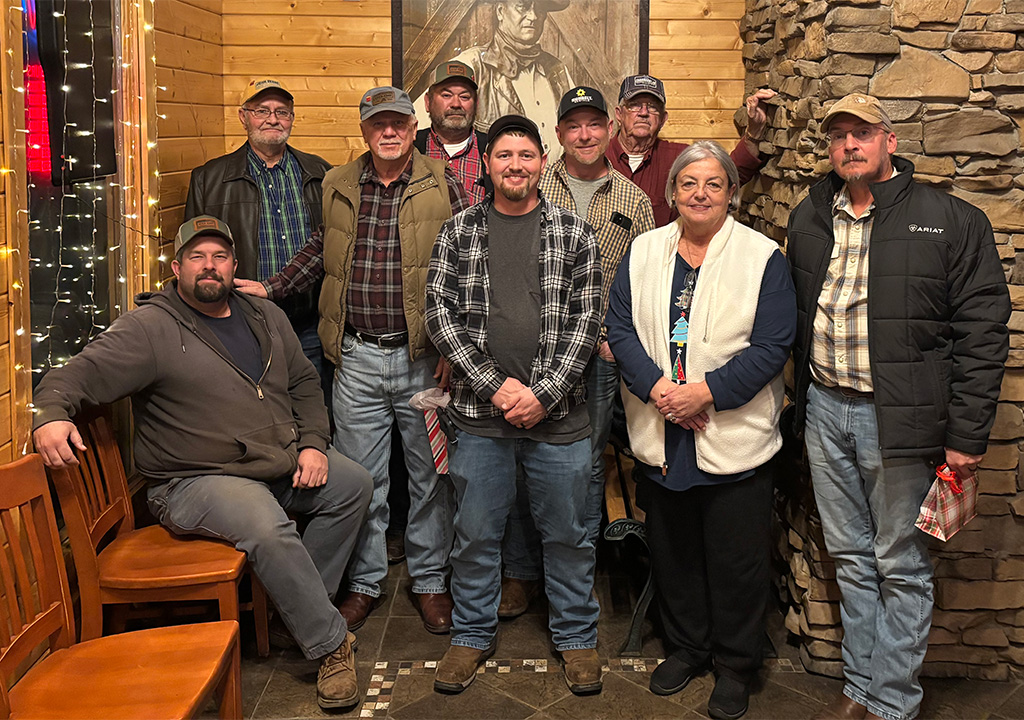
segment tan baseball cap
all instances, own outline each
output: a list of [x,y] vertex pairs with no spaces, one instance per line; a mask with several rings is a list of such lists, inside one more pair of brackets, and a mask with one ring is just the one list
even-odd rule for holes
[[241,98],[240,105],[243,106],[258,95],[268,90],[276,90],[285,95],[290,100],[294,99],[293,95],[284,86],[279,80],[271,78],[256,78],[251,81],[243,92]]
[[176,255],[189,243],[195,238],[203,236],[215,236],[224,239],[230,246],[234,246],[233,237],[229,226],[220,219],[207,215],[201,215],[186,221],[179,228],[174,241],[174,250]]
[[827,133],[831,121],[840,114],[850,114],[872,124],[881,124],[887,129],[891,130],[892,124],[886,112],[877,98],[859,93],[851,93],[834,103],[824,117],[820,125],[822,134]]

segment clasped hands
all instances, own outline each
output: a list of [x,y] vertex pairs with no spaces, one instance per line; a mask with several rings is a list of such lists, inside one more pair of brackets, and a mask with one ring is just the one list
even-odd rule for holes
[[713,404],[714,400],[710,390],[705,382],[678,385],[666,377],[662,377],[655,384],[650,393],[650,398],[662,415],[670,422],[694,431],[705,431],[709,418],[706,410]]
[[507,422],[520,429],[529,429],[533,427],[546,417],[547,411],[536,397],[531,389],[514,378],[509,377],[504,381],[499,389],[491,397],[492,404],[502,411]]

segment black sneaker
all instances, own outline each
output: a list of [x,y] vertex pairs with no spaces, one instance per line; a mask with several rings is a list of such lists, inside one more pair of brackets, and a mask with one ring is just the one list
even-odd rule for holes
[[655,694],[665,696],[674,694],[684,689],[692,679],[703,672],[707,667],[707,663],[691,664],[673,655],[664,660],[653,672],[650,681],[650,690]]
[[719,675],[708,703],[708,715],[716,720],[736,720],[747,712],[749,696],[749,684],[727,675]]

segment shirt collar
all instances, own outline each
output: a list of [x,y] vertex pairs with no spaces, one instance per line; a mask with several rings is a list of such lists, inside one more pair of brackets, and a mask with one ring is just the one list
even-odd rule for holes
[[[851,208],[852,202],[850,198],[848,187],[845,182],[835,196],[832,205],[832,210],[833,216],[841,212],[844,213],[854,220],[859,219],[855,217]],[[870,214],[875,208],[874,199],[865,211],[864,215]],[[895,178],[900,172],[894,166],[892,174],[889,179]]]
[[269,167],[263,159],[256,153],[251,144],[246,142],[248,162],[255,172],[273,171],[276,167],[284,171],[288,170],[293,159],[290,150],[286,147],[284,154],[279,162],[274,167]]
[[[444,142],[436,132],[432,126],[428,134],[428,138],[435,148],[441,150],[447,157],[447,153]],[[451,159],[467,154],[477,145],[477,139],[475,130],[471,130],[469,140],[469,142],[463,150],[448,158]]]
[[[373,163],[371,154],[367,152],[364,168],[359,178],[359,185],[371,183],[378,185],[383,186],[383,182],[381,181]],[[402,173],[393,183],[397,183],[408,184],[411,178],[412,162],[412,156]]]

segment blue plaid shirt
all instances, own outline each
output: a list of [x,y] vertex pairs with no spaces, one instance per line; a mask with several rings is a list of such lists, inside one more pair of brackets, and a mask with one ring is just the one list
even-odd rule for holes
[[288,150],[274,167],[268,167],[249,145],[247,155],[250,173],[256,182],[260,195],[258,237],[259,243],[258,278],[269,278],[285,266],[310,237],[312,230],[302,194],[302,171],[299,163]]

